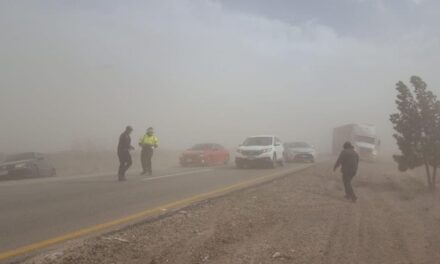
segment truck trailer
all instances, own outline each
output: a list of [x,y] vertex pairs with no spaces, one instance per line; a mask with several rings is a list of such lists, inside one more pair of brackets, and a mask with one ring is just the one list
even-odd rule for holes
[[361,160],[374,161],[378,154],[378,150],[380,143],[376,133],[376,129],[374,125],[366,124],[349,124],[334,128],[333,133],[333,154],[338,155],[342,149],[343,144],[348,141],[352,143],[356,150],[359,154]]

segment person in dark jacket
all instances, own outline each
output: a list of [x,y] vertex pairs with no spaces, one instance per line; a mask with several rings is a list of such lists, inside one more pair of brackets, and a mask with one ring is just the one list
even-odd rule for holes
[[131,160],[130,150],[133,150],[134,148],[131,144],[131,139],[130,135],[133,130],[132,126],[127,126],[125,131],[120,135],[119,139],[118,148],[117,152],[120,163],[118,174],[118,180],[121,181],[125,181],[126,179],[125,174],[128,169],[132,164],[132,158]]
[[357,199],[352,187],[351,182],[353,178],[356,174],[358,169],[359,157],[353,146],[349,141],[343,144],[343,149],[338,158],[334,166],[334,172],[341,166],[341,169],[345,192],[345,199],[351,199],[354,203]]

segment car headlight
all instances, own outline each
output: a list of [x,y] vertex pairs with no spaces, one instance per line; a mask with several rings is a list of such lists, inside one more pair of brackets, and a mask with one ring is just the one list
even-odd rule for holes
[[261,153],[265,153],[273,151],[272,150],[272,148],[269,148],[261,150]]
[[16,163],[15,168],[25,168],[29,167],[27,163],[22,163],[21,164],[17,164]]

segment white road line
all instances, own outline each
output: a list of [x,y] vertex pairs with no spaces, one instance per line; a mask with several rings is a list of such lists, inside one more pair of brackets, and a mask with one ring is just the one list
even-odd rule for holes
[[[61,182],[75,181],[76,180],[96,178],[105,177],[114,177],[116,180],[116,173],[114,172],[104,172],[102,173],[98,173],[81,175],[63,176],[59,176],[46,178],[20,179],[14,180],[0,181],[0,187],[5,187],[21,185],[36,184],[40,183]],[[132,176],[136,174],[133,173],[128,173],[128,176]]]
[[166,178],[181,176],[185,175],[194,174],[202,173],[212,171],[215,169],[204,169],[202,170],[196,170],[183,172],[171,174],[167,175],[159,176],[148,178],[143,179],[143,181],[149,181]]
[[59,182],[64,182],[79,179],[89,178],[102,177],[111,175],[111,173],[101,173],[99,174],[94,174],[75,176],[64,176],[45,178],[23,179],[9,180],[2,182],[0,182],[0,187],[11,186],[23,185],[34,184],[42,183]]

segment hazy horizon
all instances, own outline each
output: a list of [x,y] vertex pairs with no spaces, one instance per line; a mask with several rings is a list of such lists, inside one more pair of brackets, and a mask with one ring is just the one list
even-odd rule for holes
[[238,1],[181,0],[131,1],[47,1],[0,1],[0,59],[0,117],[1,123],[0,152],[37,151],[55,151],[69,149],[76,144],[89,141],[112,150],[126,125],[134,126],[133,141],[143,134],[147,127],[154,126],[163,148],[184,148],[198,142],[213,141],[231,147],[238,145],[247,136],[262,134],[277,134],[283,141],[307,140],[323,151],[329,151],[332,128],[348,123],[367,123],[376,125],[384,146],[388,150],[395,148],[389,116],[395,109],[395,83],[400,80],[408,83],[411,75],[421,76],[438,96],[440,76],[436,73],[440,59],[438,26],[440,3],[432,0],[381,1],[377,0],[340,0],[323,3],[319,1]]

